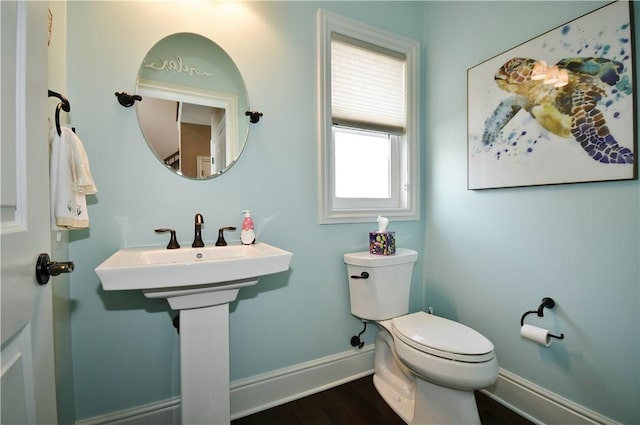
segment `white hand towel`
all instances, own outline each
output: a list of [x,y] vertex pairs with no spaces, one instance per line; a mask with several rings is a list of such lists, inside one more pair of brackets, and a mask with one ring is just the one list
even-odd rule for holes
[[70,145],[72,178],[72,191],[85,195],[98,193],[90,170],[88,158],[82,142],[73,131],[67,128],[62,128],[63,136],[67,138]]
[[85,195],[98,192],[90,172],[89,164],[83,144],[71,129],[63,127],[59,136],[54,129],[51,133],[51,164],[50,168],[51,188],[51,207],[52,229],[56,230],[69,229],[78,229],[90,227]]

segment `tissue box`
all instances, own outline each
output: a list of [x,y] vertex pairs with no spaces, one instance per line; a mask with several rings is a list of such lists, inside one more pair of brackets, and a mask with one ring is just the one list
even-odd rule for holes
[[371,254],[382,255],[391,255],[395,254],[396,248],[395,236],[395,232],[369,232],[369,251]]

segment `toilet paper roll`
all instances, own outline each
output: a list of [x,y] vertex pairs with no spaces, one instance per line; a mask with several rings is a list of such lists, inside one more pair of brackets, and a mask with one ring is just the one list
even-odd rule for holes
[[549,334],[549,330],[542,328],[525,324],[521,328],[521,336],[526,339],[533,341],[546,347],[549,347],[551,343],[551,338]]

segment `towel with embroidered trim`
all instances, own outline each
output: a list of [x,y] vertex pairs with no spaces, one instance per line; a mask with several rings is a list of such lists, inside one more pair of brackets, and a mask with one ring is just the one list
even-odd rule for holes
[[60,136],[54,128],[50,133],[51,153],[50,180],[51,186],[51,224],[53,230],[89,228],[89,219],[86,201],[86,195],[98,193],[90,169],[89,163],[83,143],[70,128],[62,127]]

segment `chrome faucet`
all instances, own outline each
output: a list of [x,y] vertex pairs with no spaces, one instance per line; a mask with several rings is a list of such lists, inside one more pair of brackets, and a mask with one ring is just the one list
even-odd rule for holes
[[192,247],[196,248],[197,247],[204,247],[204,244],[202,240],[201,233],[201,228],[204,223],[204,220],[202,214],[198,213],[195,216],[195,233],[194,240],[192,244]]

